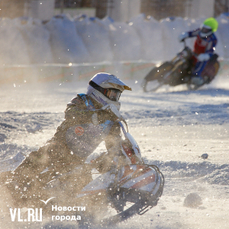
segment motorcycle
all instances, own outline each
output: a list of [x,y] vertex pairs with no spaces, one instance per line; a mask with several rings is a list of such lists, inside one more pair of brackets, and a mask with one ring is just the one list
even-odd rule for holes
[[192,51],[186,44],[184,39],[184,49],[175,56],[171,61],[167,61],[163,63],[158,67],[153,68],[145,77],[141,85],[144,92],[154,92],[158,89],[164,85],[175,86],[183,84],[187,85],[188,90],[196,90],[205,84],[209,84],[213,80],[217,74],[220,66],[218,59],[217,61],[218,55],[214,54],[207,63],[202,73],[202,78],[203,76],[204,81],[202,85],[196,85],[192,84],[191,80],[192,76],[193,61],[192,57],[195,55]]
[[[163,192],[164,182],[164,176],[156,165],[149,165],[145,164],[141,157],[140,148],[130,133],[126,130],[121,122],[119,122],[124,135],[124,139],[121,145],[122,154],[125,156],[126,162],[120,166],[115,166],[110,170],[102,174],[88,184],[78,193],[77,198],[83,203],[87,203],[89,198],[93,205],[97,204],[104,207],[98,212],[93,207],[92,218],[88,217],[80,222],[84,229],[85,225],[89,225],[112,226],[125,220],[126,220],[136,214],[142,215],[152,208],[157,205],[157,203]],[[96,162],[100,161],[100,157]]]
[[[164,182],[164,177],[157,166],[145,164],[141,156],[140,148],[128,130],[127,122],[118,120],[120,125],[123,138],[121,142],[121,151],[108,159],[107,153],[103,153],[95,158],[89,158],[84,165],[77,166],[74,170],[66,174],[59,174],[52,178],[45,186],[40,189],[40,196],[33,203],[34,207],[43,209],[43,215],[53,219],[62,219],[66,216],[61,215],[62,206],[69,211],[77,206],[83,206],[86,210],[80,213],[80,220],[77,220],[80,228],[90,228],[91,225],[101,227],[113,226],[121,222],[130,218],[136,214],[142,215],[155,206],[156,206],[163,192]],[[76,211],[67,213],[73,215],[66,217],[76,217]],[[21,208],[31,206],[27,201],[25,206],[18,206]],[[45,176],[47,169],[38,176]],[[37,188],[34,194],[39,193]],[[29,198],[34,199],[32,194]],[[54,213],[58,214],[55,217]]]

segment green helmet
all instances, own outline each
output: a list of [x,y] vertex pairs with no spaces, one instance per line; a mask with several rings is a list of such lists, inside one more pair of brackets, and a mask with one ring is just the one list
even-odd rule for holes
[[203,24],[204,25],[210,27],[212,30],[212,32],[216,32],[218,28],[218,23],[216,19],[211,17],[207,19],[206,19]]
[[218,24],[217,20],[211,17],[211,18],[206,19],[203,23],[201,27],[201,29],[200,36],[202,37],[206,37],[210,35],[214,32],[216,32],[218,28]]

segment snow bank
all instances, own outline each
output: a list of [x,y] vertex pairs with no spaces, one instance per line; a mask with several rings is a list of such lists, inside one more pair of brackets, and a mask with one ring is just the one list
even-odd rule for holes
[[73,21],[64,16],[59,16],[61,17],[55,17],[50,20],[45,26],[48,30],[50,33],[50,44],[54,59],[55,64],[56,63],[81,63],[86,61],[88,56],[88,53],[86,48],[81,38],[77,32],[75,25]]
[[143,14],[142,14],[137,17],[133,18],[130,23],[131,26],[136,30],[141,42],[140,49],[141,47],[141,59],[148,60],[159,60],[163,59],[163,51],[164,49],[162,39],[163,39],[161,25],[160,27],[160,22],[152,18],[152,17],[147,20],[145,20],[145,18]]
[[5,18],[4,18],[0,20],[0,63],[1,65],[18,64],[29,64],[30,62],[28,52],[28,48],[26,42],[23,37],[19,29],[18,28],[18,21]]
[[[202,23],[205,18],[201,18],[196,20],[184,18],[168,18],[158,21],[153,18],[145,18],[143,14],[131,19],[128,23],[116,22],[109,18],[105,18],[101,20],[97,18],[90,18],[85,15],[72,18],[70,18],[65,15],[54,16],[46,25],[37,19],[27,18],[8,19],[2,18],[0,22],[0,63],[8,65],[19,64],[62,63],[60,64],[77,63],[90,63],[108,61],[134,61],[138,60],[151,61],[159,60],[163,61],[171,58],[182,48],[182,44],[178,42],[178,36],[181,32],[197,28]],[[219,55],[224,58],[229,58],[229,18],[225,15],[220,15],[217,19],[219,23],[219,27],[216,33],[219,41],[216,50]],[[192,47],[194,39],[189,39],[188,44]]]
[[136,60],[140,59],[141,42],[134,28],[131,26],[127,24],[118,22],[114,22],[109,25],[110,40],[110,44],[112,48],[113,52],[113,60],[117,61],[126,60],[124,61],[131,60]]
[[24,41],[26,45],[28,53],[28,57],[30,61],[31,64],[35,64],[54,63],[50,44],[49,43],[50,38],[50,34],[48,30],[42,24],[40,20],[35,20],[31,18],[28,18],[30,19],[24,21],[19,19],[15,19],[19,22],[16,25],[18,29],[21,33]]
[[[217,51],[220,55],[221,56],[225,58],[229,58],[229,17],[224,16],[226,15],[220,15],[222,16],[218,17],[219,28],[216,34],[219,39],[219,44],[217,48],[216,49]],[[220,46],[220,50],[219,48]]]
[[105,60],[107,61],[111,61],[112,59],[112,52],[109,41],[109,32],[107,28],[106,24],[102,23],[102,21],[96,18],[90,19],[89,18],[85,16],[81,16],[81,17],[75,19],[74,21],[76,29],[86,48],[88,52],[85,62],[100,62]]

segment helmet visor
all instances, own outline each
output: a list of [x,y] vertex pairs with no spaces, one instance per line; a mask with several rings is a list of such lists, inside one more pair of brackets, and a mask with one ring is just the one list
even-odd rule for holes
[[112,89],[107,89],[106,96],[108,98],[113,101],[118,101],[121,95],[121,91],[117,89],[114,89],[110,88]]
[[213,29],[204,27],[201,29],[201,33],[204,34],[208,34],[212,32],[212,30]]

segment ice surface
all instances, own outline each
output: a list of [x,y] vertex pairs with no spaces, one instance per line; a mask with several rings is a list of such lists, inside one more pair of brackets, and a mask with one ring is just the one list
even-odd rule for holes
[[[140,83],[130,80],[126,82],[133,88],[132,92],[124,92],[121,98],[121,112],[127,120],[130,131],[139,145],[146,163],[158,165],[165,177],[166,182],[163,196],[157,206],[142,216],[137,216],[115,228],[148,228],[153,227],[162,229],[173,228],[227,228],[227,211],[229,204],[227,196],[229,192],[228,180],[229,168],[228,160],[229,102],[229,85],[223,76],[219,76],[218,81],[195,92],[189,92],[183,88],[172,88],[162,89],[155,93],[143,93],[140,87]],[[5,99],[1,107],[1,133],[5,135],[0,146],[0,154],[1,160],[5,160],[2,169],[6,170],[13,168],[22,157],[15,157],[19,160],[12,160],[13,156],[22,154],[26,155],[33,150],[45,144],[47,140],[53,136],[56,128],[63,119],[63,112],[68,101],[78,93],[85,92],[87,85],[86,80],[79,83],[77,82],[59,84],[54,82],[44,85],[21,85],[21,87],[1,87],[0,96]],[[191,208],[183,206],[184,200],[191,193],[197,193],[203,202],[200,206]],[[207,153],[209,158],[205,160],[200,157],[203,153]],[[97,151],[104,150],[102,145]],[[45,225],[55,225],[53,222]]]

